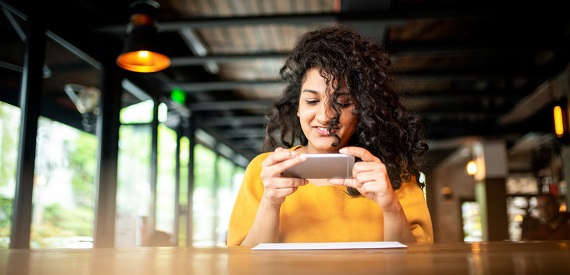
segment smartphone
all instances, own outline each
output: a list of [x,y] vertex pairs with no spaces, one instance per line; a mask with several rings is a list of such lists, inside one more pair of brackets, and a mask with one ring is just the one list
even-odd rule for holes
[[343,154],[307,154],[307,160],[292,167],[283,172],[283,176],[288,177],[294,177],[308,179],[318,179],[341,178],[352,178],[352,170],[356,157]]

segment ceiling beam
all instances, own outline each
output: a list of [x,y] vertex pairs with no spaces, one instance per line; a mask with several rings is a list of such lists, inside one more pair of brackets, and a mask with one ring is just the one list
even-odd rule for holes
[[[397,74],[397,80],[414,82],[421,81],[463,81],[486,80],[500,80],[505,79],[509,80],[517,78],[531,78],[543,81],[551,77],[554,73],[547,69],[538,69],[504,68],[502,69],[496,69],[460,71],[445,71],[433,72],[425,71],[401,72]],[[244,88],[281,88],[285,83],[279,79],[262,80],[223,81],[201,82],[195,82],[179,83],[175,86],[189,93],[196,92],[215,91],[230,90]],[[170,92],[173,87],[165,87],[164,92]]]
[[274,101],[275,100],[243,100],[241,101],[224,101],[206,102],[194,103],[189,105],[189,109],[194,112],[205,111],[217,111],[221,110],[244,109],[263,109],[270,108]]
[[215,55],[201,56],[195,56],[175,57],[171,58],[171,66],[174,67],[196,65],[201,65],[208,62],[215,62],[219,63],[240,61],[244,61],[258,59],[271,59],[286,60],[288,53],[286,52],[268,52],[264,53],[258,53],[236,54]]
[[[279,89],[284,83],[280,80],[245,80],[241,81],[224,81],[202,82],[184,83],[180,83],[176,84],[176,88],[182,89],[188,93],[196,92],[215,91],[232,90],[236,89],[255,88],[268,88]],[[173,87],[167,87],[163,92],[170,92]]]
[[[390,45],[391,56],[395,59],[410,56],[419,56],[423,55],[432,56],[437,55],[442,56],[467,54],[472,55],[494,55],[521,54],[521,51],[529,56],[535,53],[536,51],[551,50],[554,45],[561,45],[563,40],[561,38],[552,40],[552,43],[545,43],[544,40],[526,42],[523,50],[519,44],[512,41],[507,45],[503,43],[498,45],[478,45],[471,43],[465,43],[452,45],[449,43],[441,43],[437,44],[431,43],[418,46],[418,43],[394,44]],[[232,54],[193,56],[171,57],[171,67],[199,65],[209,62],[226,62],[245,61],[255,59],[272,59],[283,60],[287,58],[289,52],[260,52],[256,53]]]
[[[501,13],[501,9],[496,7],[493,9],[480,9],[473,7],[467,7],[463,8],[443,8],[435,10],[397,10],[353,12],[327,13],[309,13],[287,14],[279,14],[252,16],[197,17],[181,21],[169,21],[159,18],[158,29],[162,32],[177,32],[181,29],[188,28],[209,28],[213,27],[240,26],[293,25],[298,25],[305,26],[312,23],[317,24],[340,22],[346,21],[353,22],[367,21],[369,23],[376,23],[388,25],[398,25],[410,20],[422,19],[445,18],[483,17],[487,18],[498,17]],[[122,34],[126,33],[127,27],[125,24],[99,27],[96,31],[109,33]]]

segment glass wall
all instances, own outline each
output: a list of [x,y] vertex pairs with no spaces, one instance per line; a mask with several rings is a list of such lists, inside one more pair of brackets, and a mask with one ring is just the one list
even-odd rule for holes
[[[83,248],[92,247],[95,190],[94,186],[96,167],[97,137],[92,134],[41,116],[39,121],[34,194],[34,204],[31,243],[31,248],[55,248],[66,247]],[[152,130],[151,126],[153,102],[149,100],[134,104],[122,110],[119,147],[116,234],[116,246],[142,246],[145,227],[152,205],[150,179]],[[193,244],[197,246],[224,246],[229,218],[237,190],[245,169],[236,165],[228,158],[199,144],[195,148],[195,185],[193,200]],[[161,123],[159,127],[159,146],[156,217],[156,229],[179,239],[176,245],[184,246],[186,241],[186,227],[188,196],[188,168],[190,144],[187,136],[180,140],[179,202],[175,206],[175,159],[176,133]],[[0,247],[7,248],[9,244],[12,205],[14,196],[18,141],[19,108],[0,102],[0,143],[2,147],[0,158],[2,178],[0,185]],[[180,214],[176,221],[176,207]]]
[[151,208],[152,197],[150,184],[151,170],[152,127],[150,123],[153,116],[153,100],[147,100],[122,108],[120,116],[121,125],[119,131],[118,174],[117,188],[115,236],[115,247],[127,247],[140,246],[146,237],[147,225]]
[[180,171],[178,205],[179,203],[178,231],[175,238],[178,237],[177,244],[179,246],[186,246],[187,240],[188,207],[189,177],[190,145],[190,141],[188,137],[181,137],[180,142],[180,152],[179,156],[180,162]]
[[237,191],[243,177],[244,169],[234,164],[226,157],[215,153],[206,147],[198,144],[195,150],[196,165],[194,169],[195,175],[195,185],[193,197],[193,216],[194,220],[193,229],[193,245],[198,246],[225,246],[227,230],[229,219]]
[[[116,246],[168,246],[172,245],[185,246],[186,242],[189,181],[189,151],[191,147],[188,137],[180,137],[180,154],[176,152],[177,133],[164,122],[165,105],[159,107],[159,118],[157,153],[156,205],[154,217],[152,211],[154,206],[152,190],[151,167],[152,128],[150,123],[152,119],[153,101],[147,100],[124,108],[121,113],[121,122],[119,154],[119,176],[117,202]],[[210,146],[203,146],[204,141],[198,139],[194,151],[195,157],[193,200],[193,213],[192,244],[196,246],[224,246],[229,218],[237,188],[241,182],[244,169],[236,165],[227,157],[213,151]],[[176,171],[176,157],[179,158],[179,171]],[[176,174],[179,175],[177,186]]]
[[36,154],[36,167],[33,196],[33,209],[31,231],[31,248],[75,248],[92,247],[92,243],[94,215],[94,189],[95,173],[97,166],[96,158],[97,146],[97,138],[90,134],[49,119],[41,117],[39,121]]
[[[98,142],[96,136],[96,125],[99,108],[101,70],[100,64],[52,33],[47,33],[45,59],[41,67],[42,75],[41,94],[31,90],[26,92],[31,109],[34,104],[39,104],[39,115],[37,127],[37,133],[35,141],[35,157],[34,161],[30,242],[30,248],[92,247],[94,223],[95,192],[94,188],[97,168],[97,154]],[[19,138],[18,125],[13,125],[9,140],[13,140],[13,149],[6,150],[6,154],[11,155],[22,145]],[[14,114],[10,118],[4,117],[1,123],[19,123],[19,116]],[[15,177],[10,175],[7,186],[15,194]],[[11,169],[10,174],[15,175],[17,168],[12,165],[2,165],[2,169]],[[70,61],[76,65],[72,68],[61,65]],[[11,98],[19,98],[19,93]]]
[[[115,234],[115,247],[143,246],[148,232],[156,230],[165,233],[175,241],[172,245],[185,246],[189,237],[194,245],[225,245],[228,219],[243,169],[231,161],[233,152],[219,153],[220,147],[197,137],[196,144],[190,144],[190,138],[177,136],[176,131],[180,121],[167,121],[162,114],[169,112],[163,103],[159,109],[156,174],[153,176],[153,128],[152,124],[154,103],[143,90],[134,92],[123,86],[121,121],[119,131]],[[33,179],[30,248],[93,248],[96,195],[97,154],[99,150],[96,128],[99,111],[102,65],[50,32],[45,50],[45,61],[42,67],[42,92],[36,102],[41,102],[41,112],[37,130],[35,168]],[[22,56],[1,56],[0,79],[7,84],[0,87],[0,248],[9,248],[14,198],[16,190],[21,111],[18,106],[23,64],[26,21],[16,18],[13,24],[0,15],[0,24],[8,31],[3,33],[2,41],[15,40],[21,42]],[[187,236],[190,172],[189,164],[190,148],[195,148],[192,230],[193,236]],[[175,148],[180,138],[179,153]],[[156,190],[151,185],[156,182]]]
[[0,180],[0,208],[0,248],[5,248],[9,247],[11,227],[12,207],[14,196],[16,180],[18,145],[19,139],[20,109],[11,105],[0,101]]
[[161,233],[165,233],[165,236],[169,236],[168,242],[165,244],[174,245],[175,239],[174,235],[176,234],[175,226],[177,226],[176,216],[178,205],[177,206],[176,193],[177,186],[176,179],[176,160],[178,156],[176,152],[177,136],[176,132],[161,122],[158,129],[158,161],[157,184],[156,221],[155,230]]
[[[93,186],[96,164],[96,157],[97,139],[93,135],[41,116],[38,125],[38,131],[36,155],[36,167],[34,181],[32,222],[31,227],[30,248],[82,247],[92,247],[93,224],[94,192]],[[1,177],[0,186],[0,247],[7,248],[9,244],[13,200],[15,191],[17,164],[17,154],[19,139],[19,108],[0,102],[0,168]]]

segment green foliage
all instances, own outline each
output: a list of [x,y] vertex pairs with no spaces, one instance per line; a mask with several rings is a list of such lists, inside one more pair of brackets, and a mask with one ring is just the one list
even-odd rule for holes
[[176,157],[175,153],[176,147],[175,148],[176,140],[176,132],[169,128],[164,124],[160,124],[158,128],[158,171],[158,183],[170,182],[174,183],[175,179]]
[[205,187],[209,187],[213,185],[214,177],[215,153],[203,146],[197,145],[195,148],[195,155],[194,159],[195,161],[194,172],[195,178],[194,187],[196,188]]
[[0,248],[9,248],[9,241],[11,229],[12,206],[13,200],[6,198],[0,198]]
[[119,189],[124,188],[123,183],[132,182],[141,182],[148,181],[150,169],[151,130],[149,125],[122,125],[119,130],[120,137],[119,146],[119,161],[118,165],[119,169]]
[[232,178],[234,171],[234,166],[235,166],[231,161],[224,157],[220,157],[219,161],[218,162],[218,170],[219,174],[218,177],[220,182],[219,182],[218,186],[223,187],[227,187],[231,186]]
[[94,190],[95,174],[97,167],[97,159],[96,155],[98,142],[95,136],[80,131],[79,137],[74,142],[74,148],[69,153],[69,169],[73,172],[72,183],[74,194],[74,201],[81,207],[85,207],[92,208],[94,205],[93,198]]
[[58,228],[57,232],[68,234],[72,234],[70,236],[92,236],[93,209],[79,208],[72,208],[70,209],[62,207],[60,204],[56,203],[45,207],[44,209],[43,216],[44,226],[52,228]]
[[56,226],[50,223],[46,223],[37,226],[32,224],[31,231],[31,248],[53,248],[53,243],[52,239],[56,236],[60,238],[65,237],[71,237],[75,236],[73,232],[69,230]]
[[16,173],[17,151],[18,145],[19,121],[18,119],[19,115],[19,109],[8,104],[0,102],[0,180],[0,186],[8,184],[10,180],[15,181]]
[[[10,227],[11,223],[12,209],[13,200],[8,198],[0,198],[0,228],[5,227]],[[1,232],[0,233],[0,237],[2,237]]]

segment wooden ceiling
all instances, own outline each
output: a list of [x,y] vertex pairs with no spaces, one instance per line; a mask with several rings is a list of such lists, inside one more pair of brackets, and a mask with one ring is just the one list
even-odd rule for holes
[[[161,0],[158,19],[162,48],[172,59],[172,66],[162,72],[147,74],[126,74],[127,79],[148,92],[169,98],[172,89],[179,88],[187,93],[187,112],[179,114],[183,120],[191,116],[200,128],[248,159],[258,154],[263,131],[263,116],[283,88],[278,73],[286,55],[299,35],[318,25],[339,22],[351,25],[365,35],[373,37],[384,44],[393,56],[393,71],[399,76],[398,88],[408,106],[423,117],[430,146],[426,163],[436,164],[446,158],[465,141],[475,138],[501,139],[511,146],[530,134],[541,136],[552,134],[550,107],[566,94],[568,84],[566,69],[570,60],[570,17],[558,2],[488,1],[432,0],[358,1],[322,0],[300,1],[212,0]],[[48,28],[98,61],[104,52],[111,56],[118,54],[124,39],[131,1],[91,0],[61,0],[44,7]],[[4,7],[5,16],[1,16],[0,80],[4,89],[11,88],[21,62],[22,44]],[[68,74],[79,74],[70,64],[60,64],[50,69],[64,82]],[[7,5],[27,15],[35,5],[20,1],[4,1]],[[85,86],[96,80],[91,70],[86,75]],[[64,58],[54,55],[45,59],[63,62]],[[62,93],[60,82],[53,86],[54,93]]]

